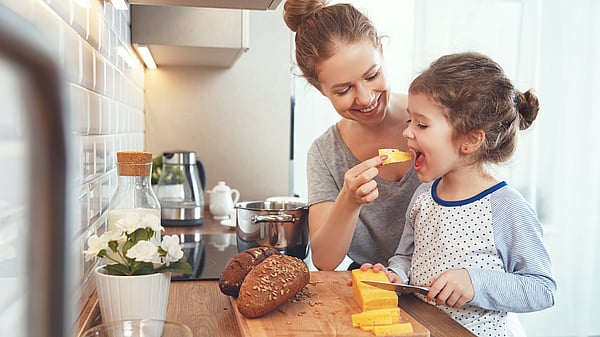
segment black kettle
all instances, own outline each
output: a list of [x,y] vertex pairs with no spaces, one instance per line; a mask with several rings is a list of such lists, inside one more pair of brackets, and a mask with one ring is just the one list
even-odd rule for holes
[[199,225],[203,223],[204,195],[206,180],[204,167],[201,161],[193,151],[176,151],[174,152],[164,152],[162,158],[162,168],[156,189],[156,194],[161,206],[161,221],[164,226],[188,226]]

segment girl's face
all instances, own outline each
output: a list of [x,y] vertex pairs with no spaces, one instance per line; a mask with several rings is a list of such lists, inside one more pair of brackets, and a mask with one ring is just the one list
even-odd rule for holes
[[318,77],[321,93],[329,99],[337,112],[343,117],[364,124],[370,125],[377,124],[384,119],[389,99],[389,84],[383,73],[383,59],[380,49],[373,47],[370,42],[366,41],[353,44],[340,46],[334,55],[320,64]]
[[452,172],[464,165],[459,146],[453,136],[453,128],[442,108],[438,105],[425,94],[409,94],[408,99],[408,109],[409,119],[407,128],[403,131],[403,135],[407,138],[408,147],[413,152],[414,164],[414,168],[418,175],[420,180],[424,182],[428,182]]

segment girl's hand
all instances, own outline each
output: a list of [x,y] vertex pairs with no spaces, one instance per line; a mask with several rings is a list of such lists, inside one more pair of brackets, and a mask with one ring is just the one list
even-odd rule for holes
[[387,155],[372,157],[346,171],[344,178],[344,184],[341,191],[344,192],[353,200],[357,203],[360,204],[370,203],[378,197],[377,183],[373,180],[379,173],[378,167],[382,165],[383,161],[387,159]]
[[474,293],[474,289],[469,274],[466,269],[456,269],[446,271],[439,275],[432,283],[427,298],[428,302],[434,300],[437,305],[443,304],[450,307],[461,307],[473,299]]

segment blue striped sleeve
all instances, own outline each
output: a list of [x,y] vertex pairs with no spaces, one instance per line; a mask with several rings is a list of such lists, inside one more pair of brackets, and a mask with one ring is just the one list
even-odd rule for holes
[[542,310],[553,306],[555,301],[556,283],[552,276],[552,270],[550,256],[543,242],[543,231],[540,223],[534,211],[517,191],[507,186],[491,194],[491,204],[496,248],[504,263],[505,272],[473,268],[468,270],[475,290],[475,295],[470,304],[486,309],[520,313]]

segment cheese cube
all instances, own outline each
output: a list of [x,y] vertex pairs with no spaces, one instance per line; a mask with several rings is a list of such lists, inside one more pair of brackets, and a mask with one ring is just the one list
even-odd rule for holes
[[388,308],[393,308],[398,306],[398,297],[395,292],[382,289],[362,283],[361,280],[368,280],[389,282],[389,280],[384,272],[375,272],[370,269],[366,271],[361,271],[360,269],[352,270],[352,277],[353,297],[355,301],[361,309],[363,311]]
[[371,332],[376,336],[395,336],[405,334],[413,333],[412,323],[397,323],[395,324],[378,326],[374,326]]
[[397,307],[393,308],[370,310],[355,314],[352,314],[352,321],[353,327],[361,327],[364,331],[363,326],[386,325],[400,322],[400,309]]

